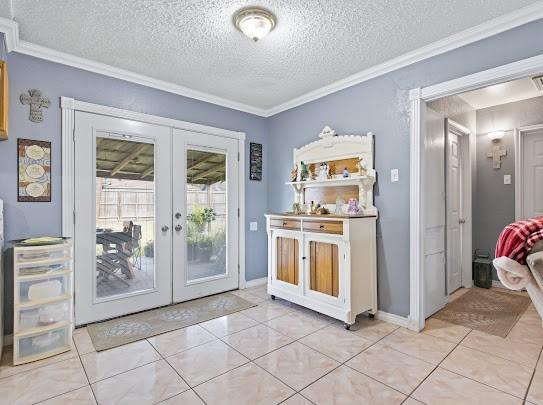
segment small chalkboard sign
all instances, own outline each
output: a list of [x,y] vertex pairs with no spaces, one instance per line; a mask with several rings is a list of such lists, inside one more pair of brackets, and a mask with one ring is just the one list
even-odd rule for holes
[[261,181],[262,179],[262,144],[256,143],[250,143],[250,180]]

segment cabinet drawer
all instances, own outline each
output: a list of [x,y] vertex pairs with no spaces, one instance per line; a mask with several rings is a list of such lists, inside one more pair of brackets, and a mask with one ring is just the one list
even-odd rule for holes
[[343,222],[339,221],[313,221],[304,221],[303,227],[305,231],[314,232],[320,232],[338,234],[343,234]]
[[271,227],[276,228],[299,230],[301,227],[301,222],[299,219],[281,218],[271,218],[270,223]]
[[15,333],[25,333],[32,330],[46,327],[63,322],[67,323],[71,321],[70,312],[70,303],[69,299],[65,299],[65,300],[48,304],[31,307],[15,308]]
[[52,276],[35,278],[19,278],[15,283],[15,293],[16,304],[27,307],[58,300],[71,294],[71,272]]
[[70,350],[71,346],[71,323],[61,327],[43,332],[28,335],[14,336],[14,349],[13,360],[15,365],[43,358]]

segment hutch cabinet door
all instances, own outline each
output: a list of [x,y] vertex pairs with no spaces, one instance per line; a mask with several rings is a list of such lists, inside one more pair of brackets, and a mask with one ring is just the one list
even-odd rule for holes
[[306,290],[306,294],[327,303],[335,305],[342,305],[343,299],[342,287],[345,285],[345,265],[344,260],[345,252],[342,241],[332,236],[324,235],[306,234],[305,239],[305,256],[307,281]]
[[303,246],[301,234],[298,232],[283,230],[273,230],[273,246],[271,251],[272,259],[272,281],[276,286],[292,292],[301,288],[301,275]]
[[294,238],[290,238],[282,236],[278,236],[276,240],[276,268],[277,280],[296,285],[298,285],[299,273],[299,269],[300,247],[298,239]]
[[309,241],[310,284],[310,289],[319,292],[337,297],[339,292],[339,271],[338,244],[315,241]]

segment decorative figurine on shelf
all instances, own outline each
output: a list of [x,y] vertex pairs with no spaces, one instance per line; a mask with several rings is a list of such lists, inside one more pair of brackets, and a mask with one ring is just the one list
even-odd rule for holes
[[328,209],[324,206],[319,204],[317,208],[315,210],[315,214],[318,215],[326,215],[330,213]]
[[303,161],[300,163],[301,167],[300,181],[307,181],[310,176],[309,169],[307,165]]
[[291,180],[292,182],[296,182],[298,179],[298,165],[295,165],[291,172]]
[[347,168],[345,167],[343,171],[343,177],[346,178],[350,176],[350,174]]
[[302,213],[301,204],[297,202],[294,202],[292,206],[292,211],[294,215],[300,215]]
[[349,215],[355,215],[359,213],[359,208],[357,199],[353,198],[350,198],[348,202],[348,209],[347,211]]
[[359,170],[359,176],[366,175],[368,168],[367,163],[362,159],[364,158],[360,158],[357,165]]
[[330,169],[328,163],[324,162],[322,163],[321,163],[319,167],[318,180],[326,180],[330,178]]
[[336,132],[328,126],[325,126],[319,135],[319,138],[323,139],[326,138],[330,138],[336,136]]

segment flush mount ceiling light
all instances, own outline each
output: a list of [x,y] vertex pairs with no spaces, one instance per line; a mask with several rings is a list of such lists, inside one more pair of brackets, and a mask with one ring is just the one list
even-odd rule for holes
[[488,135],[489,139],[493,142],[499,142],[504,136],[504,131],[500,130],[499,130],[488,133]]
[[276,18],[274,14],[268,10],[258,7],[249,7],[247,8],[243,8],[239,10],[234,14],[233,19],[234,25],[245,35],[256,42],[261,39],[274,29],[276,22]]

